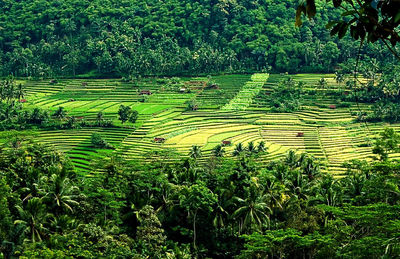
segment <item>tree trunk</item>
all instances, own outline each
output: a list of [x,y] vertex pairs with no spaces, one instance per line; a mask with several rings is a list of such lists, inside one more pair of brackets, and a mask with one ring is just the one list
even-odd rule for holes
[[196,219],[198,210],[196,209],[194,214],[193,223],[193,243],[194,249],[198,248],[196,246]]
[[107,216],[107,207],[105,204],[104,209],[104,215],[105,213],[104,218],[104,224],[106,224]]

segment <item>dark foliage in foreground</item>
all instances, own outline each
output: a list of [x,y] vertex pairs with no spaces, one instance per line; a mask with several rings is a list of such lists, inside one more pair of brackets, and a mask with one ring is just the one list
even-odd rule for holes
[[[348,171],[345,177],[337,179],[321,171],[316,160],[305,154],[288,153],[284,160],[263,164],[257,163],[257,155],[240,154],[236,159],[214,157],[202,166],[195,158],[172,163],[155,160],[150,163],[127,163],[116,155],[98,162],[102,171],[93,171],[90,176],[77,175],[62,154],[46,146],[35,144],[21,138],[0,148],[0,256],[20,256],[24,258],[103,257],[136,258],[150,257],[181,258],[199,257],[240,258],[382,258],[394,258],[399,256],[400,192],[400,162],[387,159],[376,162],[355,161],[347,165]],[[390,148],[383,143],[376,143],[381,147]]]

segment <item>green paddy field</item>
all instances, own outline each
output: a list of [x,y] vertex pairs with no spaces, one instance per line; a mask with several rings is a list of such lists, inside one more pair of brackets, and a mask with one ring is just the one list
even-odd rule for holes
[[[189,92],[182,93],[165,87],[165,80],[158,78],[145,78],[137,85],[116,79],[76,80],[61,80],[53,85],[46,81],[20,81],[26,87],[26,108],[40,107],[53,111],[62,105],[69,114],[88,120],[94,120],[98,112],[103,112],[106,118],[112,120],[115,126],[110,128],[86,128],[70,130],[34,130],[35,139],[39,142],[51,144],[68,155],[79,172],[89,172],[92,163],[114,151],[129,160],[153,161],[153,159],[176,159],[187,155],[192,145],[199,145],[203,153],[201,161],[205,162],[212,154],[212,149],[223,141],[231,141],[233,145],[226,148],[227,155],[231,154],[235,144],[265,141],[269,151],[260,158],[260,163],[281,158],[290,150],[309,153],[320,160],[323,169],[338,176],[344,173],[343,163],[353,159],[372,159],[373,155],[369,144],[385,126],[400,129],[400,124],[372,124],[356,123],[354,111],[371,109],[368,105],[364,104],[333,108],[337,101],[331,97],[321,94],[305,97],[303,110],[292,113],[272,113],[261,96],[271,93],[273,87],[286,75],[272,74],[254,74],[252,75],[228,75],[214,76],[213,79],[220,87],[215,89],[193,89]],[[306,82],[305,88],[316,89],[317,82],[322,77],[328,80],[328,89],[338,89],[345,86],[336,84],[332,74],[299,74],[292,76],[294,80]],[[135,124],[121,124],[118,119],[118,109],[121,104],[128,105],[139,112],[139,118]],[[93,132],[100,132],[116,150],[104,150],[92,148],[90,139]],[[194,98],[199,102],[199,109],[195,111],[187,111],[187,102]],[[207,81],[206,76],[181,79],[188,82]],[[144,100],[141,94],[142,90],[149,90],[153,93]],[[155,143],[153,138],[166,138],[164,143]],[[0,133],[0,141],[5,142],[8,134]],[[298,137],[298,132],[304,133],[303,137]],[[324,91],[327,89],[318,89],[315,91]]]

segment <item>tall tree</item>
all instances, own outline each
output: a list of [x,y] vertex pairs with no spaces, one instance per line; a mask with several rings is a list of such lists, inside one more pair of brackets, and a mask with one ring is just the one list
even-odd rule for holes
[[46,187],[44,187],[46,194],[44,199],[54,208],[54,212],[56,215],[62,213],[73,212],[73,207],[78,205],[77,197],[79,194],[79,188],[73,184],[71,180],[67,176],[67,172],[65,168],[53,174],[47,179],[41,179],[42,181],[46,181]]
[[263,194],[259,192],[257,185],[253,183],[250,187],[246,198],[242,198],[238,197],[236,199],[238,203],[238,208],[234,212],[232,216],[239,220],[239,233],[243,233],[244,230],[247,233],[251,233],[254,231],[261,231],[264,225],[269,225],[270,220],[269,215],[273,212],[266,202],[266,198]]
[[189,187],[185,187],[179,195],[180,205],[187,210],[192,219],[193,227],[193,246],[196,250],[197,231],[196,227],[198,214],[200,212],[204,212],[208,213],[212,212],[213,208],[217,201],[217,196],[210,191],[207,187],[201,184],[195,184]]
[[15,224],[24,226],[24,232],[29,236],[28,240],[34,243],[37,242],[42,241],[42,238],[48,233],[48,229],[45,227],[49,215],[48,215],[45,204],[43,204],[42,199],[35,197],[28,200],[25,206],[16,206],[19,213],[19,219],[14,222]]
[[213,152],[216,158],[217,157],[223,157],[225,152],[225,149],[221,146],[223,145],[217,145],[213,150]]
[[193,145],[190,150],[189,152],[189,156],[194,159],[196,160],[197,159],[203,156],[202,155],[202,154],[200,146],[196,145]]
[[166,237],[163,230],[160,222],[153,207],[149,205],[147,205],[137,212],[137,216],[139,221],[139,225],[137,229],[137,237],[142,247],[142,253],[152,257],[157,257],[162,256],[163,248],[165,245]]

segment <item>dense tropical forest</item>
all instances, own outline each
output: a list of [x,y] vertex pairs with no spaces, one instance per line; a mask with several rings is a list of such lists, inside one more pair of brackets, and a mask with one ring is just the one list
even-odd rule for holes
[[[294,17],[297,5],[296,1],[257,0],[253,1],[217,0],[152,1],[142,0],[135,1],[127,0],[92,1],[86,0],[56,1],[31,0],[27,1],[1,1],[0,6],[0,73],[5,76],[12,74],[16,76],[39,77],[73,76],[80,74],[103,77],[112,76],[161,75],[193,75],[205,73],[259,71],[264,69],[279,72],[332,72],[337,64],[357,57],[358,45],[353,42],[349,36],[341,40],[331,37],[325,27],[327,22],[340,16],[341,12],[333,8],[332,4],[321,1],[321,8],[326,8],[325,12],[319,13],[312,21],[308,21],[300,28],[294,27]],[[361,51],[369,57],[386,62],[393,62],[393,55],[379,44],[366,44]]]
[[0,8],[0,258],[269,258],[273,259],[290,258],[400,258],[400,55],[400,2],[367,0],[290,1],[264,0],[106,0],[72,0],[68,1],[32,0],[20,1],[2,0]]
[[[306,154],[297,154],[290,152],[281,160],[264,164],[256,163],[262,149],[246,147],[235,160],[216,156],[205,166],[198,163],[199,150],[193,150],[190,158],[172,164],[159,161],[151,164],[127,163],[117,155],[101,161],[102,172],[94,177],[82,177],[76,174],[67,159],[55,150],[25,139],[14,139],[8,148],[1,151],[1,203],[1,222],[2,254],[6,257],[18,256],[25,258],[189,258],[193,256],[217,258],[334,258],[396,258],[399,254],[399,163],[385,159],[372,163],[358,161],[347,165],[348,171],[344,178],[336,179],[330,174],[322,173],[316,161]],[[390,141],[400,144],[400,136],[386,131],[391,136],[384,139],[386,152]]]

